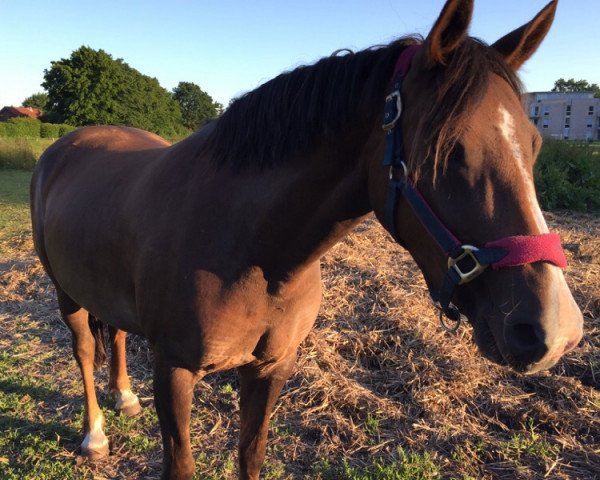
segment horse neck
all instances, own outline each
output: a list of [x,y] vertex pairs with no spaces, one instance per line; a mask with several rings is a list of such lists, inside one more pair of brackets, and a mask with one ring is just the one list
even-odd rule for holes
[[326,251],[344,236],[371,211],[368,192],[367,165],[371,143],[367,141],[371,137],[369,128],[354,128],[336,142],[315,148],[313,152],[274,168],[259,173],[241,174],[234,180],[236,196],[234,203],[238,211],[232,213],[243,226],[248,263],[261,266],[267,277],[286,277],[318,260]]

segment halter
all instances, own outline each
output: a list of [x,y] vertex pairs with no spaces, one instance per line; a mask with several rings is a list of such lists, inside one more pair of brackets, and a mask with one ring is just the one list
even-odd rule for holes
[[[489,267],[496,269],[523,265],[542,261],[546,261],[562,268],[568,266],[558,233],[548,233],[539,235],[511,236],[488,242],[482,247],[464,244],[448,229],[431,208],[409,177],[406,163],[404,159],[403,136],[400,121],[402,111],[401,84],[410,67],[413,57],[422,45],[416,44],[405,48],[398,58],[392,79],[392,88],[385,102],[383,129],[386,131],[384,166],[389,166],[389,176],[388,191],[384,216],[384,224],[398,243],[402,244],[397,230],[396,223],[399,194],[406,201],[420,222],[435,241],[448,260],[448,268],[439,292],[430,292],[433,301],[440,311],[440,321],[443,328],[452,332],[456,331],[465,318],[451,300],[456,287],[474,280]],[[447,325],[444,316],[456,324],[451,327]]]

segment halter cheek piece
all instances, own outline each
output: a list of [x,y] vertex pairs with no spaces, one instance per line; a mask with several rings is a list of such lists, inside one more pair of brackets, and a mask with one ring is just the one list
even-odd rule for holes
[[[398,243],[402,244],[396,227],[397,209],[400,196],[407,202],[420,222],[435,241],[448,260],[448,267],[439,292],[430,292],[433,301],[440,311],[440,321],[443,328],[452,332],[456,331],[464,318],[456,306],[451,303],[451,299],[457,286],[472,281],[488,268],[496,269],[516,266],[543,261],[565,268],[567,264],[558,233],[550,233],[538,235],[512,236],[486,243],[483,247],[463,244],[443,223],[434,212],[409,177],[406,163],[404,159],[403,136],[400,121],[402,111],[401,84],[410,67],[413,58],[421,45],[415,44],[407,47],[399,56],[393,75],[391,93],[386,97],[383,128],[386,132],[384,166],[389,166],[389,177],[388,190],[384,216],[384,225]],[[448,326],[444,317],[454,322],[454,326]]]

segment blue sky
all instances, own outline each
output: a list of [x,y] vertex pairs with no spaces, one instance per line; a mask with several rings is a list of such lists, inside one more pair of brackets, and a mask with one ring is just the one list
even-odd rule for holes
[[[343,1],[305,0],[301,1],[269,0],[242,1],[142,0],[60,0],[53,2],[38,0],[0,0],[1,35],[0,40],[0,106],[17,105],[30,94],[42,90],[43,72],[53,60],[69,57],[72,51],[83,45],[104,50],[145,74],[158,78],[162,86],[170,90],[180,81],[190,81],[199,85],[215,99],[226,105],[231,97],[252,89],[281,72],[301,64],[310,63],[340,48],[361,49],[371,45],[385,43],[407,32],[426,35],[441,9],[444,0],[351,0]],[[520,71],[528,91],[549,90],[558,77],[576,77],[600,84],[600,0],[561,0],[553,28],[537,53]],[[546,0],[477,0],[470,34],[490,43],[529,20],[545,5]]]

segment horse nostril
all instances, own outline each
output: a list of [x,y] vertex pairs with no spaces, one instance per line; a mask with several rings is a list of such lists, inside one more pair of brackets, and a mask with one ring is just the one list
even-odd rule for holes
[[512,327],[513,339],[518,344],[523,347],[527,347],[537,345],[539,341],[538,335],[536,333],[534,327],[528,324],[517,324]]
[[547,350],[545,343],[545,337],[542,331],[538,328],[528,323],[517,323],[515,324],[506,326],[505,335],[507,345],[515,359],[525,364],[529,364],[537,361],[544,356]]

